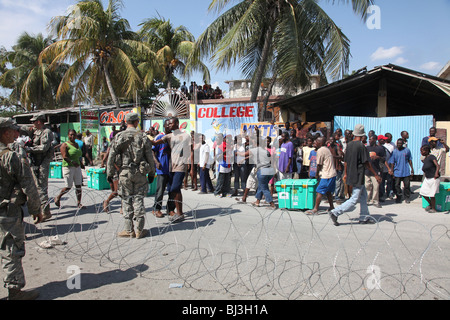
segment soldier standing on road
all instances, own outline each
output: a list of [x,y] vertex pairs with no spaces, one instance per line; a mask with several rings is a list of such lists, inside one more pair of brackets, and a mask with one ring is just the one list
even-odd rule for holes
[[[149,231],[144,229],[145,223],[145,214],[144,199],[148,190],[148,184],[147,175],[154,180],[155,172],[155,166],[153,158],[152,146],[147,136],[138,129],[139,123],[139,116],[135,113],[130,113],[126,115],[127,129],[117,134],[111,146],[107,164],[107,174],[109,179],[112,179],[116,170],[115,165],[119,168],[119,195],[122,199],[123,214],[125,219],[125,229],[117,235],[120,237],[135,237],[139,239],[145,237]],[[134,229],[134,222],[136,225],[136,233]]]
[[54,155],[54,148],[52,144],[53,140],[53,134],[51,130],[45,127],[45,121],[46,119],[44,115],[36,115],[31,120],[34,128],[26,130],[31,139],[32,145],[30,146],[25,146],[25,150],[30,156],[32,171],[36,180],[43,214],[43,222],[51,218],[48,193],[48,180],[50,167],[50,163]]
[[13,143],[17,134],[18,126],[9,118],[0,118],[0,245],[0,250],[2,261],[2,266],[5,273],[4,282],[6,288],[8,288],[8,299],[13,300],[23,300],[36,299],[39,294],[36,290],[30,291],[22,291],[25,285],[25,278],[22,263],[22,259],[25,254],[25,231],[23,221],[23,217],[22,206],[27,202],[28,211],[35,219],[35,224],[42,221],[41,206],[39,199],[38,191],[28,163],[15,152],[8,148],[8,144]]

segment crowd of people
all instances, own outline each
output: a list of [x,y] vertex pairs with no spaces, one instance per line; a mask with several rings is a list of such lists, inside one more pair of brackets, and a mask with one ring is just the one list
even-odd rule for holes
[[220,99],[224,99],[223,93],[219,86],[214,89],[211,84],[206,83],[202,86],[203,85],[197,85],[196,81],[192,81],[188,87],[185,82],[180,86],[180,91],[184,93],[189,100],[194,100],[194,96],[198,100]]
[[[190,160],[185,163],[183,179],[178,179],[177,190],[187,189],[188,177],[191,181],[191,189],[202,194],[212,193],[218,198],[233,197],[240,203],[246,203],[251,189],[256,192],[253,206],[260,206],[262,198],[271,207],[276,207],[273,199],[276,181],[291,179],[318,179],[316,206],[306,214],[320,214],[319,206],[324,196],[330,205],[328,212],[339,212],[334,204],[338,204],[342,214],[347,200],[360,201],[362,205],[360,218],[363,223],[371,223],[368,206],[381,208],[384,201],[393,200],[397,203],[411,203],[411,178],[414,174],[411,151],[408,147],[409,132],[404,131],[397,141],[393,142],[393,136],[389,133],[378,135],[372,130],[366,134],[365,128],[361,126],[352,130],[337,129],[332,135],[326,129],[318,129],[316,123],[309,127],[291,128],[287,122],[284,127],[278,128],[278,136],[262,138],[257,127],[253,128],[251,132],[242,132],[237,136],[217,134],[213,145],[207,144],[204,135],[191,132],[191,142],[188,149]],[[431,203],[426,211],[435,212],[435,195],[438,191],[443,157],[448,151],[448,147],[442,139],[436,138],[436,128],[431,128],[429,136],[423,139],[424,182],[420,194]],[[158,188],[154,215],[164,217],[161,211],[165,185],[163,181],[170,173],[169,165],[171,158],[170,145],[155,150],[155,160],[158,176]],[[164,133],[157,135],[153,140],[160,140]],[[211,181],[216,178],[215,186]]]
[[[207,142],[204,134],[194,132],[188,133],[180,130],[178,118],[166,119],[161,133],[153,127],[146,134],[139,129],[140,122],[138,114],[129,113],[119,130],[113,130],[109,139],[104,138],[101,145],[102,166],[106,168],[107,178],[111,186],[111,194],[103,204],[105,211],[109,210],[109,203],[114,197],[121,196],[121,212],[125,221],[125,229],[117,235],[126,238],[131,237],[141,239],[149,234],[144,228],[146,209],[143,202],[150,185],[156,177],[157,188],[152,213],[157,218],[167,217],[172,224],[184,221],[182,188],[187,189],[190,177],[192,189],[202,195],[210,193],[219,198],[231,197],[240,203],[246,203],[251,190],[255,191],[253,206],[260,207],[263,199],[269,208],[276,208],[274,197],[276,182],[292,179],[317,179],[315,208],[305,212],[312,215],[328,213],[335,226],[339,226],[338,217],[359,203],[361,208],[359,221],[363,224],[376,223],[369,212],[369,205],[381,208],[383,202],[390,200],[409,203],[411,198],[410,184],[414,171],[411,152],[408,146],[409,133],[404,131],[394,143],[391,133],[377,134],[372,130],[367,133],[363,125],[358,125],[352,130],[337,130],[331,134],[326,128],[318,129],[316,123],[311,126],[301,125],[293,129],[288,122],[282,127],[273,126],[278,134],[274,137],[263,137],[258,126],[235,135],[218,133],[211,144]],[[61,197],[75,185],[77,204],[81,210],[82,167],[93,164],[92,152],[93,138],[89,131],[83,139],[74,129],[68,131],[68,141],[58,145],[51,130],[45,127],[45,117],[38,115],[31,119],[33,127],[18,127],[11,118],[0,118],[0,170],[2,177],[0,184],[0,214],[7,212],[9,217],[16,219],[13,229],[9,221],[0,223],[3,265],[6,274],[4,281],[11,299],[33,299],[37,297],[36,292],[23,292],[25,281],[21,262],[24,252],[24,242],[22,205],[27,204],[30,214],[38,224],[51,218],[48,190],[49,165],[56,147],[60,148],[63,161],[63,177],[66,185],[55,198],[54,205],[61,207]],[[423,140],[421,149],[423,178],[420,195],[430,204],[425,210],[431,213],[436,212],[435,196],[439,189],[443,161],[449,150],[448,145],[436,135],[437,131],[433,126]],[[320,204],[325,196],[329,204],[329,210],[320,211]],[[18,139],[21,134],[29,135],[25,144]],[[163,203],[166,190],[168,194],[165,213]]]

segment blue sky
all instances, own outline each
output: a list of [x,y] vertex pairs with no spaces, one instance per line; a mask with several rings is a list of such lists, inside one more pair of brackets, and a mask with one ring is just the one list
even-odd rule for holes
[[[450,60],[450,18],[450,0],[432,0],[428,1],[410,0],[375,0],[375,4],[380,8],[380,29],[369,29],[365,23],[353,13],[350,5],[345,4],[346,0],[338,1],[328,1],[320,0],[321,5],[351,41],[351,60],[349,72],[365,67],[371,69],[376,66],[392,63],[435,76]],[[68,6],[77,2],[76,0],[0,0],[0,46],[11,47],[19,35],[25,31],[34,34],[47,32],[46,27],[52,16],[64,14]],[[159,15],[172,21],[174,26],[185,25],[197,38],[217,16],[214,12],[208,13],[207,8],[212,0],[197,0],[193,1],[179,0],[124,0],[122,16],[128,20],[135,31],[144,19]],[[211,65],[212,82],[227,90],[226,80],[234,80],[243,78],[236,68],[226,73],[217,73]],[[201,82],[201,78],[191,80]]]

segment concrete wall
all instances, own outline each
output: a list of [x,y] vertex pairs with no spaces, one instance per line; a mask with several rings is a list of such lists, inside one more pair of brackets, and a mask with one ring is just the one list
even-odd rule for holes
[[[248,80],[231,80],[226,82],[229,86],[229,98],[233,99],[238,98],[251,97],[251,82]],[[310,79],[310,85],[305,88],[301,88],[297,90],[290,92],[291,96],[295,96],[305,92],[319,88],[320,81],[320,77],[316,75],[312,75]],[[285,94],[284,90],[277,82],[273,88],[271,95],[274,96],[281,96]]]

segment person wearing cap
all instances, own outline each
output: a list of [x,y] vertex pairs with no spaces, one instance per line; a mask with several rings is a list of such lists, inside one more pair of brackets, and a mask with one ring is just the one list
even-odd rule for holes
[[153,158],[152,147],[150,141],[145,134],[138,129],[140,120],[138,114],[134,113],[127,113],[125,120],[127,125],[127,129],[117,134],[114,139],[110,147],[110,152],[107,164],[107,174],[108,180],[112,180],[118,166],[119,170],[119,195],[122,200],[122,208],[125,221],[125,226],[123,231],[118,233],[118,237],[125,238],[136,238],[140,239],[148,235],[148,230],[144,229],[145,223],[145,214],[144,199],[148,191],[148,187],[149,179],[153,180],[155,176],[155,164]]
[[329,215],[335,226],[339,226],[338,217],[344,213],[350,211],[359,201],[360,205],[360,211],[359,224],[372,224],[376,222],[370,215],[367,203],[368,196],[365,186],[365,170],[369,170],[375,177],[375,178],[379,184],[381,182],[381,178],[373,168],[369,161],[370,157],[368,151],[362,142],[362,139],[365,134],[365,129],[363,125],[357,124],[353,132],[354,140],[348,143],[344,159],[344,180],[348,185],[352,187],[352,193],[350,198],[340,206],[330,211]]
[[15,141],[7,147],[19,154],[23,160],[29,163],[27,151],[26,153],[25,148],[25,143],[24,139],[21,139],[20,136],[22,132],[22,129],[18,126],[17,125],[17,130],[13,131],[15,132]]
[[34,217],[35,223],[39,223],[42,219],[41,206],[38,191],[28,162],[23,160],[17,153],[7,147],[14,142],[19,127],[9,118],[0,118],[0,223],[0,252],[2,260],[2,266],[5,276],[3,280],[5,286],[8,290],[8,299],[13,300],[36,299],[39,294],[36,290],[30,291],[22,291],[26,283],[22,264],[22,260],[25,255],[25,232],[22,207],[26,202],[29,214]]
[[53,134],[51,130],[45,127],[46,116],[42,114],[35,115],[30,121],[33,123],[33,128],[26,127],[25,130],[30,137],[32,142],[31,146],[25,146],[26,151],[30,157],[32,171],[36,180],[40,197],[43,215],[43,222],[51,218],[51,217],[48,193],[48,184],[50,165],[54,155],[53,138]]
[[449,148],[447,144],[441,139],[434,137],[430,137],[428,141],[430,148],[430,154],[435,156],[440,167],[441,172],[440,173],[441,175],[445,175],[445,166],[444,161],[446,153],[450,152],[449,151]]
[[430,140],[431,138],[435,138],[437,142],[437,147],[439,148],[443,148],[444,146],[439,138],[436,137],[437,132],[437,128],[433,126],[429,130],[429,136],[424,137],[422,140],[422,145],[420,146],[429,145]]

